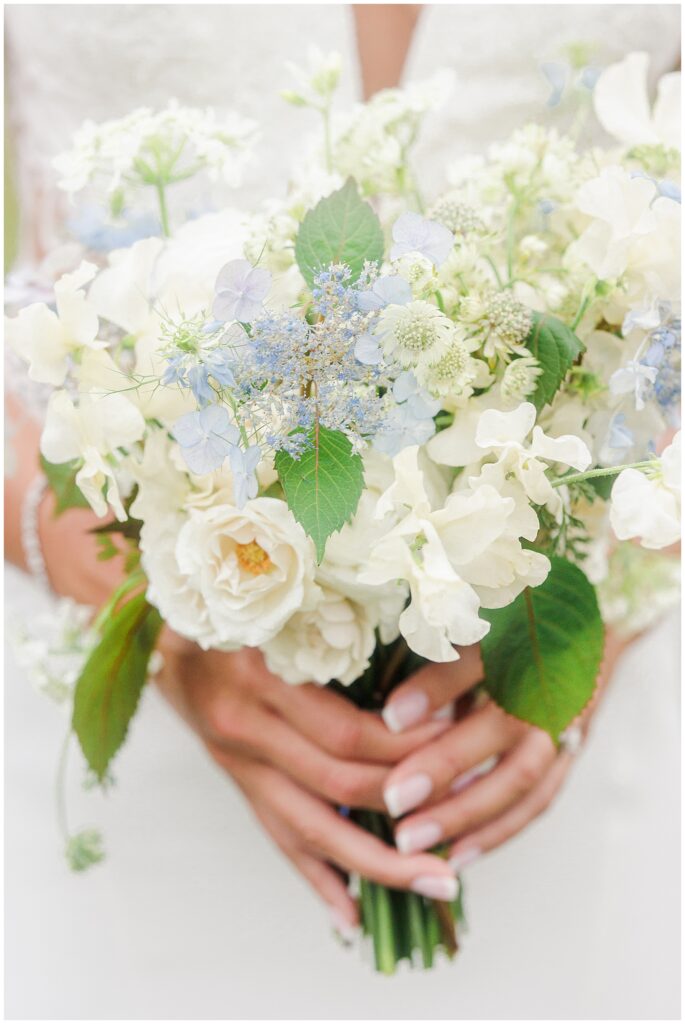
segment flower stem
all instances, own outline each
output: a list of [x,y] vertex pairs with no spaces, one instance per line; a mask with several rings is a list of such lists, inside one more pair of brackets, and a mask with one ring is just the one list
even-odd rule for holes
[[658,465],[658,460],[647,460],[630,464],[625,464],[613,467],[597,468],[586,472],[567,475],[556,479],[552,481],[552,486],[556,488],[567,484],[581,482],[590,479],[616,475],[626,469],[644,469],[653,468]]
[[66,774],[69,750],[72,735],[72,731],[70,726],[63,742],[60,752],[55,780],[55,789],[56,809],[58,826],[66,843],[69,839],[69,834],[66,801]]
[[165,192],[165,185],[162,179],[158,178],[155,183],[155,187],[157,195],[159,207],[161,227],[163,236],[167,238],[171,236],[168,211]]

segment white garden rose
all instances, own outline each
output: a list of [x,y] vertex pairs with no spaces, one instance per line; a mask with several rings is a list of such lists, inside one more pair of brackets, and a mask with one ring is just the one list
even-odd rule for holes
[[[158,542],[153,530],[147,529],[141,540],[144,568],[150,581],[150,597],[173,629],[196,640],[201,647],[229,649],[244,646],[259,646],[272,639],[290,617],[303,606],[314,571],[314,557],[311,543],[282,500],[258,498],[248,502],[241,511],[229,503],[189,509],[177,533],[175,546],[160,555],[155,549]],[[183,600],[169,591],[169,587],[183,594]],[[187,610],[185,598],[190,598]]]
[[658,470],[648,475],[635,469],[625,469],[619,474],[612,488],[610,516],[613,530],[619,540],[638,538],[643,547],[653,549],[664,548],[677,542],[681,535],[681,473],[680,468],[681,446],[681,436],[679,431],[671,445],[663,451]]
[[296,613],[276,636],[262,647],[268,668],[291,684],[314,682],[323,685],[335,679],[346,686],[355,681],[366,669],[375,646],[374,620],[369,607],[350,600],[341,594],[327,587],[320,587],[318,591],[318,599],[314,608]]

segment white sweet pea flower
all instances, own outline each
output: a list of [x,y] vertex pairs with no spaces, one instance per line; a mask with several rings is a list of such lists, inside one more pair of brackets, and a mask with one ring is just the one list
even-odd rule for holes
[[479,641],[489,629],[488,623],[478,617],[479,601],[475,592],[454,570],[432,524],[410,515],[375,546],[368,566],[361,572],[361,581],[377,586],[400,580],[407,581],[412,601],[399,617],[399,629],[413,651],[433,661],[443,662],[457,660],[459,656],[453,644],[469,645]]
[[632,52],[619,62],[608,67],[601,74],[594,88],[593,99],[596,115],[603,128],[620,142],[628,146],[645,145],[663,145],[667,147],[680,148],[680,72],[665,75],[659,80],[656,100],[651,110],[648,93],[647,78],[650,57],[646,52]]
[[215,504],[209,507],[191,507],[170,532],[160,529],[155,518],[146,523],[141,535],[142,564],[150,583],[149,596],[170,626],[182,635],[195,640],[203,648],[235,649],[242,646],[261,646],[273,638],[293,614],[303,609],[310,591],[314,573],[314,557],[312,544],[283,501],[261,497],[248,502],[241,511],[231,504]]
[[[377,517],[392,515],[397,523],[373,548],[361,576],[363,582],[378,585],[401,579],[409,585],[412,602],[399,618],[399,628],[412,649],[434,661],[450,661],[458,657],[452,646],[476,643],[487,632],[488,624],[478,616],[479,607],[500,607],[512,601],[526,586],[542,583],[549,570],[549,562],[543,555],[522,549],[519,533],[521,522],[530,536],[531,521],[522,517],[512,496],[503,497],[494,487],[483,483],[452,494],[433,511],[418,460],[418,448],[407,448],[394,459],[395,481],[378,502]],[[534,523],[532,537],[537,531],[537,517],[531,512]]]
[[[511,412],[488,410],[481,415],[476,432],[476,444],[489,454],[494,454],[507,470],[507,475],[517,478],[529,499],[536,504],[545,505],[553,515],[561,510],[561,499],[546,475],[547,467],[544,462],[564,464],[582,472],[592,463],[592,455],[584,442],[574,435],[563,435],[557,438],[548,437],[541,428],[535,425],[536,411],[532,403],[524,403]],[[526,441],[532,429],[532,440]]]
[[613,531],[619,540],[639,539],[644,548],[657,549],[669,546],[677,542],[681,535],[681,436],[679,431],[673,441],[663,452],[657,469],[653,472],[644,473],[635,469],[625,469],[618,475],[611,492],[610,520]]
[[29,364],[28,376],[34,381],[59,386],[64,382],[69,366],[69,356],[85,348],[100,349],[106,347],[106,342],[96,340],[99,326],[97,313],[83,289],[93,278],[98,271],[94,264],[84,261],[76,270],[61,277],[54,286],[56,313],[43,303],[35,303],[23,308],[15,318],[6,318],[5,323],[7,340],[16,353]]
[[121,394],[96,395],[82,394],[77,407],[65,391],[57,391],[50,397],[40,446],[42,454],[49,462],[58,464],[78,460],[82,463],[76,475],[76,483],[97,515],[105,516],[109,504],[121,522],[127,518],[121,499],[114,471],[115,464],[112,458],[119,448],[127,448],[143,437],[145,430],[145,422],[139,410]]
[[310,610],[297,611],[274,638],[262,647],[268,669],[290,684],[313,682],[323,685],[335,680],[347,686],[359,678],[368,666],[370,657],[375,647],[374,621],[369,609],[326,587],[320,587],[318,592],[315,606]]

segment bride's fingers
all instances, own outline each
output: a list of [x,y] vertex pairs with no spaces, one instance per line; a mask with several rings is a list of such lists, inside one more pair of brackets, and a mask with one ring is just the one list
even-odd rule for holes
[[414,750],[441,733],[446,727],[446,722],[428,722],[401,735],[390,733],[378,715],[359,709],[342,696],[312,684],[290,686],[277,679],[275,684],[262,693],[265,701],[302,734],[339,758],[388,764],[395,764]]
[[279,816],[259,803],[252,806],[255,814],[265,829],[283,853],[317,893],[329,909],[334,928],[344,934],[357,927],[359,922],[358,905],[349,892],[346,882],[340,872],[330,865],[303,850],[299,843],[297,835]]
[[525,828],[548,808],[561,788],[570,768],[572,760],[570,755],[562,753],[558,755],[554,763],[545,776],[524,799],[520,801],[503,814],[479,828],[462,835],[450,850],[450,862],[457,872],[482,854],[503,844]]
[[429,719],[434,712],[465,693],[483,678],[483,668],[478,644],[460,649],[460,659],[455,662],[427,665],[394,690],[385,705],[382,714],[388,729],[393,733],[400,733]]
[[332,807],[301,788],[289,778],[265,765],[255,764],[252,769],[249,785],[253,798],[273,809],[297,835],[304,850],[332,862],[346,871],[353,872],[391,888],[412,890],[431,898],[450,901],[456,897],[457,886],[453,871],[444,860],[429,854],[403,855],[334,811]]
[[354,761],[341,761],[321,749],[277,716],[261,707],[249,705],[215,723],[205,740],[212,757],[218,751],[237,750],[265,762],[286,773],[314,793],[335,803],[350,807],[384,808],[382,790],[388,770],[380,765],[364,764]]
[[396,831],[396,842],[400,851],[409,852],[428,848],[438,843],[471,832],[504,813],[523,799],[544,779],[557,758],[556,748],[548,735],[538,730],[532,731],[490,772],[455,796],[447,798],[422,812],[404,820]]
[[386,806],[393,817],[398,817],[444,794],[458,777],[479,765],[488,758],[508,750],[517,740],[525,727],[508,716],[493,704],[489,703],[469,715],[433,741],[407,758],[388,774],[383,794]]

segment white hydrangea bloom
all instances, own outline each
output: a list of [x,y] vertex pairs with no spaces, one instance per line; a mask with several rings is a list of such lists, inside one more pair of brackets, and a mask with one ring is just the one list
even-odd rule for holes
[[659,549],[677,543],[681,535],[681,436],[679,431],[672,443],[663,452],[656,471],[647,473],[634,469],[625,469],[618,476],[612,488],[610,512],[612,529],[619,540],[639,539],[642,546],[651,549]]

